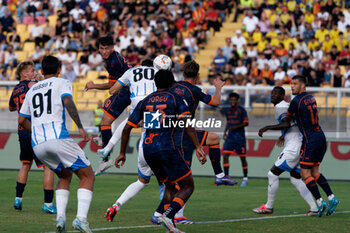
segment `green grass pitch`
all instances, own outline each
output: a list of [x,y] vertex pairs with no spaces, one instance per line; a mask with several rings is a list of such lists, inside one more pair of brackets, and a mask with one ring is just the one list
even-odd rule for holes
[[[293,215],[304,214],[309,208],[289,180],[281,180],[275,204],[275,211],[273,215],[258,215],[252,212],[252,209],[259,206],[266,201],[267,180],[257,179],[250,179],[248,186],[244,188],[237,186],[225,186],[215,187],[213,178],[195,177],[195,190],[185,209],[185,216],[192,220],[201,223],[194,225],[178,225],[178,228],[186,232],[210,232],[214,233],[223,232],[350,232],[350,201],[349,197],[350,189],[349,182],[330,182],[334,192],[341,201],[335,214],[331,216],[315,217],[289,216]],[[157,183],[153,177],[150,185],[139,193],[136,197],[123,206],[112,223],[106,222],[104,218],[105,210],[114,203],[116,199],[128,185],[136,180],[137,175],[126,175],[106,174],[96,178],[93,200],[90,209],[88,220],[93,231],[109,233],[113,232],[124,233],[135,232],[150,233],[165,232],[165,228],[153,225],[148,221],[159,203],[159,196]],[[23,211],[17,211],[13,209],[17,171],[0,171],[0,232],[23,232],[27,233],[54,232],[55,215],[50,215],[40,212],[43,204],[42,177],[43,172],[31,172],[28,181],[23,198]],[[75,216],[77,207],[76,191],[78,182],[77,178],[73,178],[67,212],[67,232],[72,231],[71,223]],[[223,220],[234,220],[234,222],[218,222]],[[142,226],[142,228],[129,228],[132,226]],[[269,217],[263,220],[257,218]],[[209,223],[200,222],[213,221]],[[326,198],[322,190],[322,195]],[[279,216],[285,217],[272,218]]]

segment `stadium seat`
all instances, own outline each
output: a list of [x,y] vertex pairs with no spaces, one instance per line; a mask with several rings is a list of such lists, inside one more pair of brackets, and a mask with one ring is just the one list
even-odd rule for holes
[[18,62],[21,62],[27,59],[27,52],[25,51],[17,51],[16,54],[17,52]]
[[98,71],[91,70],[87,72],[86,76],[86,80],[89,81],[93,81],[97,80],[98,76]]
[[23,51],[30,52],[28,53],[33,53],[35,50],[35,43],[33,42],[25,42],[23,46]]
[[17,32],[20,36],[21,34],[21,38],[23,41],[22,34],[23,33],[27,31],[27,26],[24,24],[17,24],[16,29]]
[[54,15],[52,15],[48,16],[49,24],[50,26],[55,27],[56,25],[56,24],[58,17],[55,13]]

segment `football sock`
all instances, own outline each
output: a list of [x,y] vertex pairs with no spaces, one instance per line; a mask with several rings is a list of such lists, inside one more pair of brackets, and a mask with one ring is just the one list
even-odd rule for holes
[[321,196],[318,189],[317,185],[313,177],[309,176],[311,177],[309,177],[304,181],[308,189],[309,189],[313,196],[316,200],[321,199]]
[[244,177],[247,177],[248,171],[248,166],[242,166],[243,174]]
[[224,170],[224,172],[227,177],[229,174],[229,170],[230,164],[229,163],[225,163],[223,164]]
[[176,213],[183,207],[185,203],[184,202],[181,198],[175,197],[168,208],[167,209],[164,214],[168,217],[168,218],[173,219]]
[[[111,127],[110,125],[103,125],[105,126],[101,126],[101,133],[103,145],[102,147],[104,148],[108,143],[112,136],[112,132]],[[108,156],[102,161],[108,161],[110,154],[108,154]]]
[[163,214],[165,211],[164,203],[163,200],[162,200],[156,210],[156,213]]
[[317,207],[311,193],[308,189],[305,184],[302,180],[303,179],[297,179],[293,177],[290,177],[290,180],[291,182],[299,192],[303,199],[307,202],[310,207],[310,210],[313,211],[317,211]]
[[323,200],[320,196],[320,198],[316,200],[318,206],[321,206]]
[[274,202],[277,191],[279,187],[279,177],[274,174],[270,171],[268,173],[268,199],[266,205],[267,208],[272,209],[273,207]]
[[214,175],[218,178],[223,178],[225,176],[224,172],[221,172],[221,173]]
[[56,220],[57,219],[60,217],[62,217],[64,220],[65,222],[66,218],[66,207],[68,202],[69,196],[69,190],[61,189],[57,189],[56,192],[56,200],[57,216]]
[[116,204],[119,203],[120,205],[119,207],[117,204],[117,209],[119,212],[120,207],[123,205],[140,192],[143,188],[144,188],[149,184],[145,184],[138,180],[137,181],[129,185],[121,195],[116,202]]
[[209,146],[209,155],[211,162],[215,175],[219,174],[223,172],[221,166],[220,161],[221,157],[220,144],[216,144],[218,145]]
[[120,141],[122,136],[122,132],[126,124],[127,120],[126,118],[123,122],[121,122],[113,134],[108,143],[105,147],[108,151],[111,151],[116,144]]
[[83,221],[87,221],[87,216],[92,198],[93,192],[87,189],[81,188],[80,187],[77,191],[78,207],[77,214],[76,216],[79,220]]
[[26,185],[26,184],[21,183],[17,182],[16,183],[16,197],[22,198],[23,196],[24,189]]
[[54,195],[54,191],[52,190],[50,190],[44,189],[44,202],[47,203],[52,203]]
[[328,196],[332,195],[333,193],[330,187],[326,178],[321,174],[319,176],[315,178],[316,181],[321,187],[327,195]]
[[183,214],[186,204],[184,204],[184,206],[175,214],[175,218],[180,218],[184,216]]

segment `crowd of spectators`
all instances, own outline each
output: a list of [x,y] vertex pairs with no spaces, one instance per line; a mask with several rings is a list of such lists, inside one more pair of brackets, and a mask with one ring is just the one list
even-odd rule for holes
[[[128,60],[131,65],[136,65],[146,58],[153,58],[159,54],[168,54],[174,62],[174,72],[179,75],[183,64],[192,57],[193,53],[206,46],[208,34],[219,31],[222,23],[233,7],[234,0],[198,0],[190,1],[168,0],[164,1],[156,0],[131,0],[127,1],[109,0],[36,0],[28,1],[22,0],[2,1],[0,8],[1,33],[0,38],[0,63],[5,70],[16,65],[17,59],[15,50],[19,50],[25,41],[35,42],[35,52],[29,56],[34,60],[37,69],[40,69],[40,60],[45,54],[52,53],[57,54],[63,65],[62,75],[73,81],[79,76],[83,77],[90,70],[100,71],[104,69],[102,57],[98,53],[97,41],[99,36],[110,34],[115,37],[115,50],[122,54]],[[21,24],[28,16],[33,17],[33,25],[31,26],[29,38],[21,38],[21,32],[16,31],[16,25]],[[55,27],[46,18],[53,14],[58,15]],[[38,17],[45,17],[47,21],[41,22]],[[15,55],[9,55],[11,51],[11,45]]]
[[249,0],[241,0],[234,21],[243,13],[243,28],[234,32],[233,38],[226,38],[226,45],[218,49],[209,70],[209,80],[218,76],[226,80],[227,84],[246,85],[281,85],[290,83],[292,77],[298,74],[305,75],[308,79],[309,86],[350,87],[350,8],[343,9],[340,1],[326,0],[293,0],[285,1],[265,0],[260,3]]

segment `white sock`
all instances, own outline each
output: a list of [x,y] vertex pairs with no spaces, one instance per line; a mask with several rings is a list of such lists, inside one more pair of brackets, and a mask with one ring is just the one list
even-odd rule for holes
[[333,199],[334,198],[334,194],[332,194],[328,196],[328,199],[329,201]]
[[219,178],[223,178],[225,175],[223,171],[222,173],[216,174],[216,177]]
[[57,214],[56,219],[58,220],[59,217],[63,218],[65,222],[66,218],[66,209],[69,197],[69,190],[61,189],[57,189],[55,193],[56,195],[56,202]]
[[302,180],[303,179],[297,179],[293,177],[290,177],[290,180],[291,182],[299,192],[303,199],[307,202],[310,207],[310,210],[313,211],[318,211],[317,206],[313,198],[311,193],[308,189],[305,184]]
[[122,132],[126,124],[128,118],[123,121],[122,121],[114,132],[111,138],[105,148],[105,150],[111,151],[116,144],[120,141],[122,136]]
[[[137,181],[129,185],[121,195],[118,199],[115,204],[117,205],[117,209],[119,212],[120,207],[123,205],[136,195],[144,188],[149,184],[145,184],[138,180]],[[119,203],[119,205],[116,204]]]
[[16,197],[15,200],[19,200],[22,201],[24,199],[21,197]]
[[266,205],[267,208],[272,209],[273,207],[274,202],[277,191],[279,187],[279,177],[275,175],[270,171],[268,173],[268,199]]
[[52,201],[51,203],[44,203],[47,207],[51,207],[53,205]]
[[323,200],[324,199],[320,198],[316,200],[318,206],[321,206]]
[[243,177],[243,181],[248,181],[248,177]]
[[162,214],[156,211],[154,212],[154,216],[158,217],[162,216]]
[[86,222],[87,220],[87,216],[92,198],[93,192],[87,189],[81,188],[80,187],[77,191],[78,207],[77,213],[76,217],[80,220]]
[[183,217],[184,207],[185,209],[186,204],[176,213],[175,218],[179,218]]

